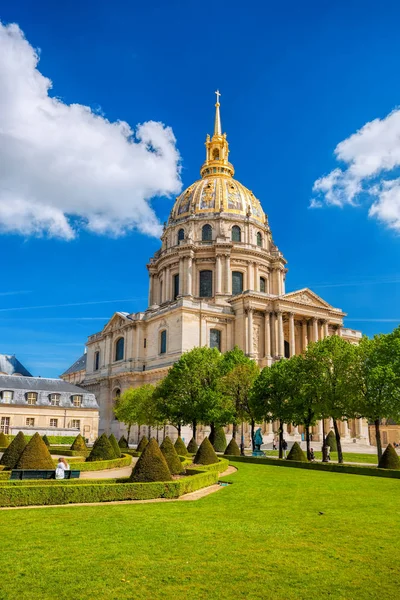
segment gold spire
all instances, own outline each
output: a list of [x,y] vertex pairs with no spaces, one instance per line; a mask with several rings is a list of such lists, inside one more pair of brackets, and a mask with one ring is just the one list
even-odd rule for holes
[[215,105],[216,109],[214,125],[214,131],[212,139],[208,134],[206,140],[206,159],[201,169],[200,173],[203,178],[212,175],[219,175],[231,177],[234,175],[234,169],[232,164],[228,162],[229,148],[225,133],[222,134],[220,111],[220,105],[219,101],[220,93],[218,89],[215,93],[217,98],[216,104]]

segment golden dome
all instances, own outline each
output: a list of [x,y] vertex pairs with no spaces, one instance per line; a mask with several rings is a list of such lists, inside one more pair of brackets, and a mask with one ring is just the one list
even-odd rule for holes
[[206,139],[206,159],[200,171],[202,178],[191,185],[178,196],[171,213],[172,220],[176,220],[184,218],[193,214],[228,213],[251,217],[265,224],[266,218],[260,203],[253,193],[239,182],[233,179],[234,171],[233,165],[228,161],[229,149],[226,134],[222,134],[219,97],[220,93],[216,91],[217,97],[213,138],[208,135]]

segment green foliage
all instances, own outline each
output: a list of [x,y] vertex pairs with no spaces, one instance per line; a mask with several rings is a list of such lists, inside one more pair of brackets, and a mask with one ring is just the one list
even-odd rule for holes
[[180,460],[176,450],[170,438],[166,436],[161,444],[160,449],[166,460],[169,470],[172,475],[176,475],[181,473],[185,470]]
[[330,447],[331,452],[337,452],[337,444],[335,435],[333,430],[330,430],[328,434],[325,439],[325,444]]
[[230,366],[231,370],[219,380],[219,390],[228,401],[230,401],[234,409],[234,422],[248,421],[255,420],[260,416],[259,403],[253,401],[252,390],[254,383],[258,376],[260,371],[256,362],[250,359],[237,349],[225,353],[223,360],[223,364],[222,373]]
[[233,438],[232,438],[229,443],[224,453],[225,455],[234,456],[240,456],[240,450],[238,445],[235,439]]
[[181,437],[178,437],[174,445],[176,451],[179,456],[186,456],[188,453],[188,451]]
[[86,452],[88,449],[86,443],[84,439],[81,434],[78,434],[75,439],[71,446],[70,450],[74,451],[75,452],[81,452],[79,451]]
[[42,437],[42,439],[45,444],[49,449],[50,447],[50,443],[48,438],[46,434],[45,433]]
[[166,460],[155,439],[153,437],[146,446],[140,456],[132,472],[130,479],[133,482],[158,482],[171,481],[172,479]]
[[206,437],[201,444],[193,460],[194,464],[207,465],[211,464],[218,463],[218,458],[208,438]]
[[198,445],[195,439],[192,437],[187,447],[187,452],[191,454],[195,454],[198,450]]
[[104,433],[99,437],[97,438],[89,455],[86,460],[89,462],[96,461],[107,460],[111,460],[116,458],[114,450],[106,434]]
[[128,449],[129,447],[129,445],[127,439],[126,440],[125,436],[121,436],[120,440],[119,440],[118,444],[121,449]]
[[161,418],[158,412],[158,406],[154,395],[155,387],[149,383],[137,388],[130,388],[123,392],[120,397],[116,400],[116,404],[114,408],[114,412],[119,421],[123,422],[130,428],[133,424],[155,426],[161,423]]
[[227,446],[226,438],[225,433],[222,427],[217,427],[214,432],[214,438],[212,443],[213,447],[216,452],[224,452]]
[[198,470],[215,471],[221,473],[227,469],[229,465],[229,459],[217,458],[217,462],[212,464],[204,465],[199,464],[194,466],[189,466],[186,470],[187,473],[191,473],[194,470]]
[[308,462],[305,454],[298,443],[296,442],[295,441],[291,449],[288,454],[287,459],[287,460],[292,461]]
[[20,431],[12,441],[5,451],[0,462],[6,469],[14,469],[26,445],[26,440],[24,434]]
[[108,438],[110,443],[113,448],[115,455],[116,458],[120,458],[122,456],[121,451],[121,450],[115,437],[112,433]]
[[22,469],[26,470],[31,469],[38,469],[51,470],[55,469],[53,460],[47,447],[43,440],[38,433],[35,433],[22,452],[15,467],[17,469]]
[[384,469],[400,469],[400,459],[396,451],[392,445],[389,443],[381,458],[379,462],[378,467]]
[[149,442],[148,438],[144,435],[139,442],[138,447],[137,445],[136,451],[139,453],[143,452],[143,451],[148,444]]
[[8,437],[2,432],[0,432],[0,446],[1,448],[5,448],[8,447],[10,442],[9,441]]
[[132,461],[132,456],[123,454],[122,458],[115,458],[111,460],[102,460],[87,462],[87,458],[85,462],[72,462],[70,467],[74,470],[78,470],[82,472],[93,471],[105,470],[110,469],[115,469],[129,466]]

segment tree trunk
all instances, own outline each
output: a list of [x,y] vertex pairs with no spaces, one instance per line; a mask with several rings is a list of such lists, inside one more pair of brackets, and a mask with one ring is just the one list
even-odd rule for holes
[[309,462],[311,460],[310,449],[310,437],[309,424],[306,424],[305,428],[306,438],[306,448],[307,458]]
[[210,441],[213,445],[214,442],[215,436],[215,424],[216,423],[212,422],[210,424],[210,432],[209,437]]
[[233,424],[232,434],[232,438],[236,440],[237,430],[237,424],[235,424],[237,423]]
[[163,430],[163,440],[165,439],[166,435],[166,425],[164,425]]
[[241,455],[244,456],[245,456],[245,452],[244,435],[244,423],[242,420],[241,429],[241,442],[240,447]]
[[158,445],[159,443],[159,427],[157,426],[156,433],[156,437]]
[[181,437],[181,429],[182,427],[180,422],[177,427],[178,437]]
[[382,447],[381,438],[380,425],[380,421],[381,420],[377,419],[374,421],[376,436],[376,441],[378,458],[378,462],[379,462],[382,456]]
[[150,441],[151,437],[151,427],[149,424],[148,429],[148,438]]
[[193,437],[196,442],[197,425],[197,421],[195,419],[192,423]]
[[129,445],[130,433],[132,424],[130,423],[129,422],[127,434],[128,439],[127,440]]
[[325,421],[323,417],[322,420],[322,438],[323,436],[322,445],[322,462],[329,462],[328,459],[327,449],[325,439],[326,441],[325,426]]
[[281,419],[279,422],[279,458],[282,459],[283,457],[283,422]]
[[255,427],[255,423],[254,419],[251,419],[251,437],[252,449],[254,452],[255,448],[254,437]]
[[339,430],[337,423],[337,422],[334,418],[333,422],[334,426],[335,435],[337,446],[338,458],[338,462],[339,464],[343,464],[343,455],[342,451],[341,440]]

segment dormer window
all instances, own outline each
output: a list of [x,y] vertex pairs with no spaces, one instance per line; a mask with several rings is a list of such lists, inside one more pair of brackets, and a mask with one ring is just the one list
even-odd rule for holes
[[52,394],[50,394],[50,402],[51,406],[59,406],[60,404],[60,394],[54,393]]
[[11,391],[2,391],[1,394],[1,398],[4,404],[5,403],[11,403],[11,402],[13,398],[13,392]]
[[71,398],[72,403],[74,407],[81,407],[82,403],[82,396],[80,395],[73,395]]
[[38,394],[33,392],[29,392],[31,393],[27,393],[27,401],[28,405],[36,405],[37,403]]

